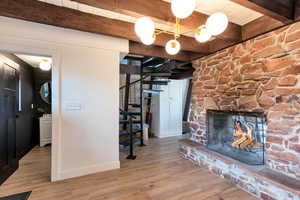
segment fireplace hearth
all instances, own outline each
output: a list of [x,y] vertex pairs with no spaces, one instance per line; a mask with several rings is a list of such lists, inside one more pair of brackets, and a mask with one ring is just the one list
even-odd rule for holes
[[208,110],[207,113],[207,148],[247,164],[252,165],[264,165],[265,161],[264,154],[264,138],[265,134],[266,126],[265,118],[263,113],[253,112],[240,112],[230,111]]

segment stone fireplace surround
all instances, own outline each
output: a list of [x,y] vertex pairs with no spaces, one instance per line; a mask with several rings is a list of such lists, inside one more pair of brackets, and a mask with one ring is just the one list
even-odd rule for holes
[[[188,139],[182,141],[181,150],[185,157],[190,159],[197,163],[208,167],[224,178],[227,176],[222,173],[222,169],[235,169],[243,174],[245,173],[259,184],[269,184],[269,188],[257,186],[255,192],[250,192],[254,189],[241,178],[237,180],[246,184],[235,184],[263,199],[300,199],[299,189],[288,185],[300,185],[300,61],[300,23],[298,22],[226,49],[193,62],[195,70],[193,77],[193,87],[189,120],[191,133]],[[211,152],[204,148],[207,142],[206,133],[206,113],[208,109],[254,112],[264,112],[267,117],[267,126],[265,144],[266,165],[263,174],[242,167],[241,162],[228,163],[228,159]],[[273,174],[272,177],[281,177],[282,184],[265,174]],[[219,167],[215,169],[211,163],[211,159]],[[283,182],[290,182],[295,184],[286,184]],[[226,177],[232,182],[231,177]],[[282,191],[288,192],[283,195]]]

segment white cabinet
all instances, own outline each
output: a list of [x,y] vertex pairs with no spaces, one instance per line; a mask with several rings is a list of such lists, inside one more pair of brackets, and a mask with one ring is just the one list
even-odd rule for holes
[[51,115],[45,115],[39,119],[40,129],[40,146],[42,147],[48,144],[51,144],[52,138],[52,120]]
[[164,91],[157,95],[153,95],[152,111],[153,115],[152,126],[152,131],[154,135],[160,138],[175,136],[179,136],[182,135],[182,128],[183,108],[184,90],[186,86],[186,80],[173,80],[166,86],[160,86],[160,89]]

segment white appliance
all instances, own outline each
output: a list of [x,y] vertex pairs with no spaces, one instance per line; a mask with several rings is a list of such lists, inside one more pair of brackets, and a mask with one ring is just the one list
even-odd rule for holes
[[42,147],[48,144],[51,144],[52,138],[52,119],[51,114],[44,114],[40,119],[39,117],[40,131],[40,147]]

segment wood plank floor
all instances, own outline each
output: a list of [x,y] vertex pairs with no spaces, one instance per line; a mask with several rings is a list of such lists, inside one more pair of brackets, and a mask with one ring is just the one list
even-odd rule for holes
[[220,178],[210,173],[207,169],[194,166],[191,162],[181,158],[178,152],[178,137],[164,139],[151,139],[146,147],[138,147],[136,154],[138,155],[137,160],[133,161],[123,159],[127,156],[121,152],[121,169],[104,172],[57,182],[51,184],[49,180],[50,168],[50,147],[42,148],[36,147],[20,161],[20,169],[4,183],[0,188],[0,197],[8,195],[33,190],[29,200],[130,200],[231,200],[252,200],[256,199],[245,192],[231,185]]

